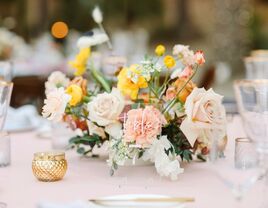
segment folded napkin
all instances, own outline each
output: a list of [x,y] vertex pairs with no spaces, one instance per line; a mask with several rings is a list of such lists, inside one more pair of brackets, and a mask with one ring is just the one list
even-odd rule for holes
[[61,204],[46,202],[42,202],[37,205],[37,208],[100,208],[100,206],[98,206],[92,203],[83,201],[77,201],[67,204]]
[[31,105],[26,105],[16,109],[11,107],[8,110],[7,116],[4,128],[4,130],[9,131],[17,131],[30,130],[35,128],[39,126],[42,119],[40,115],[38,113],[35,107]]

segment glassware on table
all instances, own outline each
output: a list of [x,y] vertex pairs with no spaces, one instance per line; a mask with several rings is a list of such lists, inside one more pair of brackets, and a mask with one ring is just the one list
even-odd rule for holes
[[241,169],[246,169],[251,168],[251,167],[256,165],[258,161],[258,158],[256,150],[255,145],[251,139],[249,138],[237,138],[235,141],[235,167]]
[[246,71],[246,78],[249,79],[268,79],[268,56],[266,57],[248,57],[244,58],[244,60]]
[[[245,131],[249,138],[254,141],[259,158],[259,165],[262,170],[263,174],[266,180],[264,184],[267,190],[268,186],[268,126],[268,79],[258,79],[256,80],[239,80],[235,81],[234,85],[236,98],[239,111],[243,121]],[[266,197],[263,207],[268,207],[268,201]]]
[[0,132],[0,167],[4,167],[9,165],[10,163],[11,157],[10,138],[7,132]]
[[10,103],[11,95],[13,87],[13,83],[12,82],[8,82],[6,81],[0,80],[0,131],[4,130],[3,129],[6,117],[8,108]]
[[268,50],[263,49],[260,49],[256,50],[252,50],[250,53],[251,56],[256,57],[268,57]]
[[0,80],[11,81],[12,79],[13,73],[12,69],[13,71],[12,63],[7,61],[0,61]]

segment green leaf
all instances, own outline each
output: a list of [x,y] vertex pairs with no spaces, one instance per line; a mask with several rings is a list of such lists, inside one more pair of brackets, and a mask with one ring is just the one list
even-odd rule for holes
[[166,151],[167,155],[168,153],[174,151],[176,155],[179,155],[183,161],[184,160],[188,161],[192,160],[192,154],[193,154],[191,150],[192,148],[189,142],[185,136],[182,132],[180,128],[181,120],[180,118],[175,117],[175,119],[170,121],[170,123],[166,126],[162,128],[162,131],[163,135],[167,135],[168,140],[173,144],[174,149],[170,149]]

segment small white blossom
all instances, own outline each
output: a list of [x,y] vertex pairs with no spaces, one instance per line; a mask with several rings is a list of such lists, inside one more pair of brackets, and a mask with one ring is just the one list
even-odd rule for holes
[[182,45],[178,44],[173,47],[173,55],[178,56],[181,60],[184,65],[191,66],[195,64],[195,56],[193,51],[189,49],[189,46]]
[[57,122],[61,121],[67,105],[71,98],[71,96],[65,93],[64,88],[60,87],[62,88],[57,88],[54,90],[48,93],[47,98],[44,102],[45,104],[43,107],[43,111],[42,113],[43,117],[47,118],[48,120],[52,120]]
[[66,75],[59,71],[56,71],[52,73],[51,74],[48,79],[46,83],[45,84],[45,93],[46,95],[50,92],[57,88],[69,86],[68,85],[70,81],[69,78],[66,77]]
[[166,154],[165,150],[167,150],[172,147],[171,143],[168,141],[167,136],[163,136],[159,139],[155,139],[149,149],[144,152],[143,158],[144,160],[148,160],[148,159],[155,163],[155,166],[158,173],[162,176],[170,177],[171,180],[176,180],[178,175],[182,173],[183,173],[184,169],[181,168],[180,165],[179,161],[176,159],[175,155],[170,156]]
[[97,6],[96,6],[93,11],[92,14],[92,16],[95,22],[98,24],[102,23],[103,19],[103,16],[101,11],[99,7]]
[[92,36],[83,36],[78,39],[77,44],[78,48],[86,48],[97,45],[107,42],[109,39],[108,35],[105,33],[97,33],[99,34],[95,34]]

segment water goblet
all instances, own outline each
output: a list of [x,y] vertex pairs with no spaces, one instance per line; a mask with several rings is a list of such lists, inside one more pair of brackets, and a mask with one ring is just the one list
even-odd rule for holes
[[[243,121],[244,128],[248,137],[254,141],[258,154],[259,164],[266,182],[264,183],[267,190],[268,186],[268,126],[268,79],[257,79],[253,80],[236,80],[234,84],[236,100],[237,100],[238,109]],[[268,201],[265,197],[263,204],[263,207],[268,207]]]

